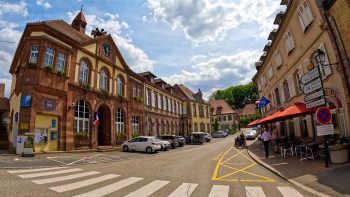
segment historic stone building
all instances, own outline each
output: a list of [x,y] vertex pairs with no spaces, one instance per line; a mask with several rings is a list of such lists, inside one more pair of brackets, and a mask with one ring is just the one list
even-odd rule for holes
[[184,135],[181,131],[180,116],[183,113],[182,98],[174,92],[174,88],[161,79],[156,77],[153,73],[149,72],[139,73],[144,79],[145,99],[144,105],[145,129],[147,135],[152,135],[156,136],[162,134],[169,134]]
[[[271,103],[261,109],[264,118],[265,117],[276,112],[287,108],[296,103],[304,103],[303,85],[301,83],[301,76],[310,70],[314,67],[319,66],[321,72],[323,84],[325,103],[331,110],[332,114],[332,122],[335,127],[335,132],[345,136],[349,136],[349,113],[348,94],[343,79],[343,72],[341,72],[341,64],[338,63],[335,51],[332,44],[332,40],[327,30],[327,22],[324,20],[323,15],[315,1],[310,0],[296,1],[288,1],[282,0],[281,4],[286,6],[286,10],[277,14],[275,19],[274,24],[278,25],[278,29],[273,30],[268,37],[270,41],[264,48],[264,52],[256,66],[258,73],[254,76],[253,81],[257,84],[259,97],[265,96],[271,100]],[[277,122],[281,135],[289,136],[310,137],[316,138],[315,133],[315,127],[314,114],[310,114],[297,117],[283,121]],[[325,53],[325,57],[324,66],[317,62],[315,56],[321,52]]]
[[211,100],[209,101],[210,105],[211,117],[211,122],[213,126],[213,130],[215,130],[214,126],[217,119],[218,123],[218,130],[225,130],[227,131],[231,129],[234,130],[239,129],[240,119],[240,117],[238,113],[230,107],[230,105],[224,100]]
[[86,22],[83,12],[79,12],[71,24],[67,24],[64,20],[54,20],[31,23],[27,23],[12,62],[10,72],[13,76],[10,100],[10,143],[15,146],[15,136],[29,132],[34,133],[35,139],[34,147],[36,152],[63,150],[71,150],[81,148],[95,149],[100,146],[113,146],[128,138],[133,134],[143,134],[144,111],[143,98],[143,78],[136,74],[128,67],[111,36],[102,31],[94,30],[94,37],[90,37],[85,34]]
[[182,126],[182,131],[185,136],[192,132],[206,132],[211,133],[210,117],[209,108],[210,107],[209,103],[205,101],[202,97],[202,93],[199,89],[197,93],[192,92],[189,88],[181,84],[174,85],[175,92],[179,95],[185,99],[183,105],[185,109],[183,114],[181,118]]

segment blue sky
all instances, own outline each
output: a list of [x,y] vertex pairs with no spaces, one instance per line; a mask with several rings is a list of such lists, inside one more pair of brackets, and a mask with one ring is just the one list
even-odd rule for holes
[[270,31],[274,28],[273,21],[277,12],[285,8],[279,5],[280,1],[276,0],[102,0],[22,0],[4,1],[0,0],[0,42],[0,46],[0,82],[6,83],[6,95],[9,95],[11,77],[8,71],[15,50],[26,23],[47,20],[62,19],[70,23],[83,4],[83,11],[87,19],[88,29],[86,33],[90,34],[91,29],[96,27],[103,28],[113,36],[114,40],[121,51],[128,65],[137,72],[150,71],[170,84],[181,83],[195,91],[200,88],[207,97],[215,90],[249,82],[256,71],[254,65],[262,53],[263,46],[267,43],[267,37]]

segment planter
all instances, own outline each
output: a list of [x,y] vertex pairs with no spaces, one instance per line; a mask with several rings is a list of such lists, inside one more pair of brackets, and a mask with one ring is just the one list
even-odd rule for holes
[[332,145],[334,146],[329,146],[329,150],[330,158],[331,163],[335,164],[339,164],[348,162],[349,156],[348,145]]
[[75,148],[90,148],[91,143],[90,141],[92,140],[88,139],[75,139]]

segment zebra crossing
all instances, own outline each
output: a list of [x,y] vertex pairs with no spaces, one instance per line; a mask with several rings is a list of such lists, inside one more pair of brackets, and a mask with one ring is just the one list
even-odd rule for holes
[[[74,196],[75,197],[100,197],[112,194],[139,182],[145,179],[141,177],[122,177],[121,175],[113,174],[102,174],[101,172],[91,171],[84,172],[83,169],[78,168],[60,167],[54,167],[50,168],[31,169],[21,170],[11,170],[6,172],[14,174],[23,179],[29,180],[33,183],[40,185],[51,184],[56,184],[55,186],[49,187],[49,189],[58,193],[62,193],[70,191],[78,191],[83,188],[89,186],[102,183],[108,180],[115,180],[115,182],[103,186],[87,192],[83,192]],[[161,189],[166,188],[170,181],[160,180],[154,180],[129,193],[124,197],[144,197],[152,195]],[[195,189],[201,186],[196,183],[181,183],[174,191],[169,192],[168,197],[187,197],[192,195],[195,196]],[[213,185],[210,190],[208,197],[228,197],[230,192],[230,185]],[[265,197],[270,195],[266,195],[262,187],[245,186],[244,190],[247,197]],[[295,189],[291,187],[286,186],[282,187],[276,187],[277,191],[284,197],[301,197],[303,196]],[[65,183],[59,183],[65,181]]]

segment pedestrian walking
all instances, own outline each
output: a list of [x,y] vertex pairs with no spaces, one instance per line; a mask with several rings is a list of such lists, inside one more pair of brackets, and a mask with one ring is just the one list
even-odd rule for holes
[[262,136],[261,134],[261,139],[262,139],[265,151],[265,157],[268,158],[269,156],[269,144],[272,139],[272,137],[270,133],[270,131],[269,133],[265,127],[263,130]]

